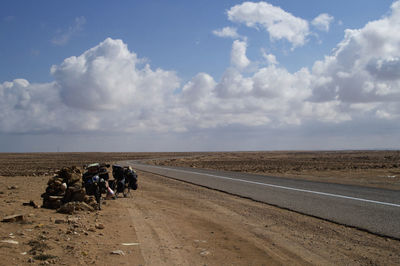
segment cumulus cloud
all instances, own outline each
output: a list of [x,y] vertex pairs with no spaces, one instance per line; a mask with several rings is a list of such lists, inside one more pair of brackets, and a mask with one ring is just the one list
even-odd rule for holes
[[227,11],[228,19],[234,22],[242,23],[249,27],[262,28],[268,32],[271,40],[279,40],[284,39],[288,41],[295,47],[301,46],[305,44],[307,40],[307,36],[310,34],[308,22],[306,20],[296,17],[280,8],[272,5],[266,2],[260,2],[256,3],[252,2],[246,2],[234,6]]
[[[67,58],[59,65],[51,66],[51,72],[54,77],[55,82],[40,84],[32,84],[22,78],[0,84],[0,132],[59,132],[104,131],[129,132],[153,129],[161,131],[169,129],[176,116],[177,109],[174,109],[174,90],[179,87],[179,79],[174,72],[157,69],[153,70],[133,53],[129,51],[126,45],[120,40],[114,40],[109,38],[80,55]],[[174,130],[181,130],[178,124]]]
[[318,102],[336,100],[346,103],[381,102],[391,102],[400,100],[400,77],[399,72],[400,66],[399,62],[400,50],[400,36],[394,33],[400,31],[400,2],[395,2],[391,8],[391,13],[381,19],[367,23],[363,28],[355,30],[346,30],[344,39],[338,45],[335,51],[332,55],[326,57],[325,60],[316,62],[313,67],[313,95],[311,99]]
[[[162,104],[165,99],[165,95],[170,93],[179,86],[179,80],[174,72],[166,71],[160,69],[152,70],[148,64],[141,67],[141,61],[135,53],[129,51],[127,45],[120,40],[114,40],[109,38],[80,55],[67,58],[59,65],[52,65],[51,72],[59,86],[61,98],[66,105],[82,109],[93,110],[113,110],[133,104],[140,105],[144,102],[155,104]],[[152,94],[151,98],[147,97]]]
[[[290,73],[284,67],[277,67],[277,62],[274,55],[263,52],[263,57],[268,61],[268,66],[257,69],[250,75],[244,75],[241,70],[248,65],[246,60],[231,59],[233,68],[228,68],[223,75],[221,80],[207,90],[207,95],[202,98],[200,93],[196,99],[208,99],[209,107],[196,117],[202,117],[211,127],[212,123],[205,119],[213,114],[213,122],[219,121],[220,125],[238,123],[243,125],[252,126],[261,124],[276,127],[287,125],[298,125],[317,122],[334,124],[343,123],[347,121],[373,121],[399,119],[400,113],[400,78],[399,74],[400,38],[395,32],[400,30],[399,18],[400,2],[395,2],[392,6],[390,14],[379,20],[369,22],[365,27],[355,30],[346,30],[344,39],[338,45],[334,52],[323,60],[316,62],[311,70],[304,68],[294,73]],[[235,41],[231,53],[239,58],[245,55],[245,42]],[[196,81],[192,80],[190,85],[195,86]],[[246,115],[251,114],[252,118]]]
[[247,43],[244,41],[235,40],[233,43],[231,53],[231,61],[232,65],[240,69],[243,69],[250,65],[250,60],[246,57]]
[[[195,103],[195,107],[207,107],[207,101],[203,101],[203,99],[208,99],[213,93],[216,83],[212,76],[206,73],[199,73],[190,81],[183,86],[182,93],[181,97],[186,104]],[[194,107],[190,105],[189,107]],[[197,108],[200,110],[201,108]]]
[[13,81],[0,84],[0,132],[17,132],[21,133],[28,132],[32,132],[55,129],[57,121],[57,113],[65,109],[57,104],[60,103],[57,89],[54,83],[36,84],[30,84],[26,79],[16,79]]
[[[184,86],[186,95],[186,88],[195,89],[197,93],[196,96],[191,98],[191,105],[197,108],[191,108],[189,113],[193,120],[187,123],[188,128],[196,127],[205,128],[222,127],[232,125],[253,126],[269,126],[273,128],[277,128],[283,125],[301,125],[302,117],[311,113],[310,108],[305,108],[303,101],[312,94],[309,86],[310,74],[306,68],[294,74],[289,73],[286,69],[271,65],[267,67],[259,69],[250,76],[246,77],[236,68],[228,68],[223,75],[220,81],[216,84],[212,78],[203,75],[192,80]],[[317,109],[323,117],[323,108]],[[334,119],[334,114],[331,114],[330,119]],[[201,105],[201,109],[197,107]]]
[[219,97],[224,98],[232,98],[230,99],[241,97],[248,95],[251,90],[253,86],[253,82],[251,78],[244,78],[238,69],[233,68],[229,68],[231,69],[226,70],[222,77],[221,81],[219,83],[216,87],[216,93]]
[[379,80],[396,80],[400,79],[400,58],[396,57],[392,58],[376,59],[372,59],[367,63],[366,68],[366,70],[372,75]]
[[277,65],[278,63],[278,62],[275,55],[271,54],[267,54],[265,50],[263,49],[261,49],[261,52],[264,59],[266,60],[267,64],[273,65]]
[[85,17],[82,16],[80,17],[75,18],[73,25],[72,25],[66,30],[60,31],[60,33],[50,41],[56,45],[64,45],[69,42],[72,37],[79,32],[83,30],[83,27],[86,22],[86,21]]
[[219,37],[227,38],[231,38],[236,39],[240,38],[240,36],[237,32],[237,29],[232,27],[223,27],[225,28],[215,30],[214,29],[213,34]]
[[317,28],[317,29],[328,32],[330,27],[330,24],[334,21],[334,17],[326,13],[322,13],[312,20],[311,24]]

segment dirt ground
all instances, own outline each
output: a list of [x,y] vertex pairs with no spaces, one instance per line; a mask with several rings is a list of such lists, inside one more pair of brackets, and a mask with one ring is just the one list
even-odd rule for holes
[[[24,169],[23,164],[16,163],[14,154],[10,160],[5,154],[0,159],[0,172],[9,174],[0,176],[0,218],[14,214],[24,214],[24,222],[0,223],[0,265],[35,265],[39,264],[74,265],[274,265],[400,265],[400,241],[381,237],[352,228],[346,227],[238,197],[151,174],[139,172],[139,189],[133,192],[126,198],[119,198],[115,200],[106,200],[101,211],[91,212],[81,212],[71,215],[60,214],[53,210],[25,206],[22,204],[31,201],[41,204],[40,194],[44,192],[50,174],[40,176],[30,163],[25,170],[33,174],[25,176],[20,174]],[[63,161],[36,158],[44,155],[23,155],[28,161],[36,162],[36,169],[52,168],[48,172],[53,171],[57,165],[67,166],[72,162],[92,162],[93,158],[91,154],[64,154]],[[102,160],[109,162],[114,161],[118,154],[107,155],[103,154]],[[136,154],[123,154],[124,159],[143,156]],[[146,157],[162,157],[158,153]],[[14,159],[14,165],[10,163],[3,162]],[[114,251],[120,254],[110,254]]]

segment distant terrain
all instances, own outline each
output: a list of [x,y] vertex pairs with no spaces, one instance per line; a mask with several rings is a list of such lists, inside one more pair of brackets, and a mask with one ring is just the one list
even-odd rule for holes
[[157,165],[163,165],[189,167],[253,173],[267,175],[286,177],[305,179],[317,181],[360,185],[393,189],[400,190],[400,151],[319,151],[315,152],[311,151],[279,151],[275,152],[228,152],[201,154],[195,156],[184,158],[174,158],[163,160],[154,160],[150,163]]

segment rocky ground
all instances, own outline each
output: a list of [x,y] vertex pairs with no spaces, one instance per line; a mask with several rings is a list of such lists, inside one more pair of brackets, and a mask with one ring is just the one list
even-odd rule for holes
[[36,153],[32,154],[16,153],[0,153],[0,176],[37,176],[48,175],[52,176],[55,172],[63,167],[77,166],[78,167],[95,162],[117,161],[143,159],[176,157],[185,156],[193,156],[195,153],[114,153],[94,152],[92,153]]
[[[0,219],[10,215],[23,215],[23,220],[0,223],[0,257],[2,265],[34,265],[38,264],[75,265],[275,265],[400,265],[400,241],[376,236],[359,230],[338,225],[260,203],[151,174],[139,172],[139,189],[126,198],[119,198],[115,200],[106,200],[102,210],[93,212],[82,211],[69,215],[58,213],[54,210],[37,208],[28,204],[31,200],[35,203],[41,204],[40,194],[45,190],[49,176],[39,175],[22,176],[7,169],[9,175],[0,177]],[[25,155],[33,162],[38,155]],[[91,161],[91,157],[84,159],[85,155],[80,154],[82,160]],[[68,162],[68,154],[64,154],[64,162]],[[45,164],[38,163],[38,168],[46,167]],[[112,162],[113,158],[109,157],[107,161]]]

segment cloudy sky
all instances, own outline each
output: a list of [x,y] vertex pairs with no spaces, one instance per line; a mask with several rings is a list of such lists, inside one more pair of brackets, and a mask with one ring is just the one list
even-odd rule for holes
[[331,1],[310,0],[306,1],[273,0],[266,2],[250,2],[226,0],[178,1],[35,1],[3,0],[0,5],[0,152],[77,151],[189,151],[335,149],[400,149],[400,1],[373,0]]

